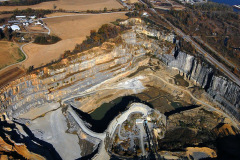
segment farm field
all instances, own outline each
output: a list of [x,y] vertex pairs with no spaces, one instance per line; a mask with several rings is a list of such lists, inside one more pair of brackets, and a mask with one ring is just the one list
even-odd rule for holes
[[7,19],[12,18],[10,17],[14,14],[0,14],[0,26],[4,25],[7,21]]
[[19,53],[19,49],[17,45],[15,43],[6,41],[0,41],[0,69],[4,68],[4,67],[18,62],[23,60],[24,59],[24,55],[22,55]]
[[35,5],[27,6],[0,6],[0,11],[10,11],[14,10],[18,8],[20,10],[29,8],[36,9],[54,9],[54,6],[56,6],[56,9],[72,10],[77,11],[96,10],[103,10],[106,6],[106,8],[111,9],[123,8],[123,7],[120,3],[115,0],[59,0],[55,1],[52,1],[40,3]]
[[45,17],[50,18],[50,17],[63,16],[73,16],[78,14],[76,13],[70,13],[60,12],[57,12],[53,13],[45,15]]
[[0,14],[0,18],[9,18],[14,14]]
[[62,40],[57,43],[50,45],[41,45],[32,43],[24,46],[24,50],[28,56],[28,60],[27,60],[22,64],[27,68],[30,66],[38,67],[54,60],[59,59],[62,54],[67,50],[73,50],[76,44],[81,42],[85,39],[87,35],[90,35],[90,30],[97,30],[102,25],[116,20],[120,18],[122,19],[127,18],[124,13],[113,13],[111,14],[95,14],[85,15],[71,16],[46,19],[44,21],[51,30],[51,34],[59,36]]
[[8,69],[0,70],[0,87],[1,87],[7,84],[7,83],[16,79],[25,73],[23,69],[22,69],[16,65],[14,65],[7,68]]

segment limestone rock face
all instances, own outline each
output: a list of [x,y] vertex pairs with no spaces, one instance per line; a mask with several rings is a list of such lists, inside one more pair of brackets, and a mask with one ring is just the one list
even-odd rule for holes
[[108,79],[112,78],[121,73],[128,72],[137,68],[142,62],[137,59],[141,59],[150,49],[153,53],[157,48],[151,49],[151,43],[142,39],[137,38],[136,33],[132,31],[129,31],[121,36],[122,43],[118,44],[114,42],[107,42],[98,48],[94,48],[90,50],[76,55],[71,58],[64,59],[57,64],[41,70],[36,74],[27,75],[10,83],[8,86],[0,90],[0,112],[6,112],[6,113],[10,119],[17,118],[22,114],[29,111],[32,108],[41,106],[52,102],[61,100],[70,96],[84,91]]
[[224,110],[231,113],[236,119],[240,120],[239,114],[240,100],[240,90],[239,86],[223,77],[217,76],[212,68],[204,62],[200,62],[193,56],[180,51],[174,54],[164,54],[165,49],[160,47],[154,40],[142,39],[137,30],[133,30],[125,33],[121,36],[122,42],[116,45],[114,42],[107,42],[102,45],[101,48],[94,48],[86,52],[80,53],[73,57],[68,59],[63,59],[60,63],[41,70],[36,74],[27,75],[12,82],[7,86],[0,90],[0,112],[6,112],[10,119],[17,118],[23,113],[27,112],[34,107],[40,107],[43,105],[66,98],[70,96],[84,91],[108,79],[112,78],[121,73],[128,72],[137,68],[143,62],[136,60],[139,59],[147,53],[152,53],[170,67],[177,69],[187,77],[206,90],[213,99],[220,103]]
[[239,110],[240,106],[240,88],[234,83],[224,77],[215,75],[213,69],[203,62],[202,63],[198,62],[194,56],[192,56],[180,51],[177,55],[158,55],[157,57],[161,59],[166,64],[170,67],[177,69],[182,73],[186,75],[186,77],[191,79],[195,81],[197,85],[198,85],[205,89],[210,96],[224,107],[222,109],[234,116],[237,120],[240,120]]

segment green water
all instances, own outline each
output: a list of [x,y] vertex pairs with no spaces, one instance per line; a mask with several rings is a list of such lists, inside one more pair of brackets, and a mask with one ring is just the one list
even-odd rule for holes
[[181,103],[179,102],[171,102],[171,106],[175,108],[175,109],[178,108],[183,107]]
[[92,112],[93,113],[90,113],[91,118],[95,120],[100,120],[104,117],[108,110],[109,110],[117,104],[121,102],[122,101],[122,97],[120,97],[108,103],[105,103],[103,104]]

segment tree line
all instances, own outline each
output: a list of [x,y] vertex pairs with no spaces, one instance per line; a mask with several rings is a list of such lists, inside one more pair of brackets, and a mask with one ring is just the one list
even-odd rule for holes
[[5,27],[4,30],[0,29],[0,40],[4,38],[5,38],[10,41],[13,37],[13,30],[11,28]]
[[24,10],[20,10],[16,9],[11,13],[13,13],[13,17],[20,15],[23,15],[30,16],[34,15],[38,18],[44,17],[46,14],[49,14],[53,12],[53,10],[49,10],[39,9],[36,10],[31,8],[28,8]]
[[208,3],[198,3],[194,5],[189,5],[189,8],[191,8],[195,10],[198,9],[196,10],[207,11],[233,11],[233,8],[230,6],[225,4],[210,2],[206,2]]
[[109,39],[112,38],[116,37],[119,33],[120,32],[124,30],[124,28],[123,27],[119,27],[108,24],[104,24],[97,30],[99,31],[93,30],[90,31],[90,36],[87,36],[85,40],[80,44],[77,44],[74,50],[72,51],[75,53],[85,51],[89,49],[94,47],[99,46],[104,42]]
[[16,6],[29,5],[33,5],[38,4],[43,2],[52,1],[57,1],[55,0],[22,0],[14,1],[16,0],[12,1],[13,0],[9,1],[0,2],[0,5],[5,6]]
[[39,44],[47,45],[48,44],[52,44],[56,43],[62,39],[56,36],[46,35],[40,35],[35,38],[34,43]]
[[[239,47],[240,33],[240,17],[238,13],[234,12],[231,6],[209,2],[209,3],[198,4],[188,7],[183,11],[178,11],[170,10],[166,17],[169,21],[189,35],[197,36],[201,36],[201,39],[206,42],[216,50],[220,54],[228,59],[232,62],[238,65],[240,64],[240,53],[238,49],[234,49]],[[188,44],[184,44],[186,50],[191,50],[191,48]],[[211,54],[214,56],[215,53]]]

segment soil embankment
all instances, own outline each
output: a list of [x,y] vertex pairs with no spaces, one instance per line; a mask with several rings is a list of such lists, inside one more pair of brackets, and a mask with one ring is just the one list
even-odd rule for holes
[[6,69],[7,70],[0,71],[0,88],[5,85],[9,82],[10,82],[22,76],[25,72],[20,68],[16,66],[13,66]]

